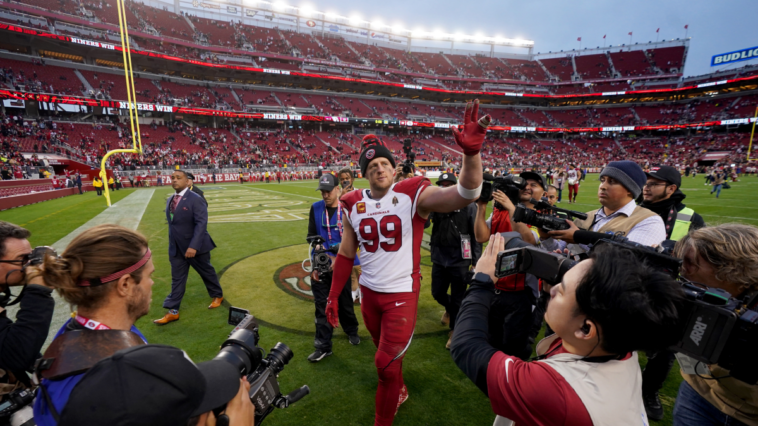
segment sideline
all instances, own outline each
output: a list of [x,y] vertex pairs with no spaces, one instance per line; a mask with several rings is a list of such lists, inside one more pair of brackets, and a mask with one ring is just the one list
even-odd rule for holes
[[[60,254],[74,238],[84,231],[95,226],[108,223],[121,225],[130,229],[136,230],[156,189],[150,188],[135,191],[102,212],[52,245]],[[69,304],[59,296],[57,292],[52,292],[55,300],[55,308],[49,332],[42,351],[46,349],[59,329],[71,316],[71,310]],[[18,305],[8,308],[8,314],[15,318],[18,310]]]

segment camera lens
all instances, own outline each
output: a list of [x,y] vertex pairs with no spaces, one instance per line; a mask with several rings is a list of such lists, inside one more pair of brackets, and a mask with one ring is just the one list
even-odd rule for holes
[[280,342],[278,342],[271,350],[268,355],[267,358],[272,369],[276,374],[283,370],[284,366],[293,358],[294,354],[290,348],[286,345]]
[[244,375],[248,375],[258,367],[262,358],[262,352],[257,346],[257,339],[254,333],[245,329],[239,329],[232,334],[223,344],[221,349],[214,359],[221,359],[230,363]]

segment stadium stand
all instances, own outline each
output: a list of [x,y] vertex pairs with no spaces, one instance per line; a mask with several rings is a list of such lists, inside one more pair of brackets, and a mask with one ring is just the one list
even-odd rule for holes
[[423,63],[428,73],[438,75],[443,75],[454,76],[458,74],[458,70],[450,64],[443,54],[419,52],[414,52],[413,55],[415,57]]
[[197,17],[189,17],[194,26],[197,33],[201,34],[207,40],[208,44],[222,46],[229,46],[236,45],[235,30],[232,24],[226,21],[219,21]]
[[340,59],[341,61],[355,63],[361,63],[360,57],[355,53],[341,37],[331,36],[324,36],[316,35],[315,38],[320,41],[320,43],[330,51],[330,53]]
[[611,52],[610,55],[612,61],[615,69],[620,73],[622,77],[634,77],[654,74],[649,62],[643,50],[636,50],[624,51],[622,50],[617,52]]
[[581,55],[574,58],[576,66],[577,72],[583,79],[595,79],[608,78],[612,77],[611,67],[607,57],[605,54],[599,54],[595,55]]
[[574,72],[572,62],[570,57],[565,57],[561,58],[554,58],[540,59],[540,60],[550,74],[555,77],[560,81],[572,81],[572,76]]
[[647,50],[648,54],[655,65],[665,73],[679,71],[681,70],[684,59],[685,47],[681,46],[662,48]]
[[161,33],[161,35],[190,41],[194,41],[194,32],[183,16],[177,15],[166,10],[160,9],[145,5],[140,8],[141,15],[145,22]]
[[[93,88],[102,92],[108,98],[116,100],[128,100],[126,89],[124,83],[124,76],[116,74],[92,72],[94,71],[79,70],[79,71]],[[147,102],[156,100],[159,90],[149,79],[141,78],[135,76],[134,79],[137,101]]]
[[34,62],[28,62],[4,58],[0,64],[2,71],[1,81],[8,87],[31,92],[63,94],[82,96],[84,86],[71,68],[48,65],[44,65],[42,60],[34,58]]
[[[103,23],[118,25],[119,20],[116,0],[102,0],[98,3],[86,3],[86,9],[91,12]],[[140,21],[128,5],[125,10],[127,25],[132,29],[140,29],[141,25]]]

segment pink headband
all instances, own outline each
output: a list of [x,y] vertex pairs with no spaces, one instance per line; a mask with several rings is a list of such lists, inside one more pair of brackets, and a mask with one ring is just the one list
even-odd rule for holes
[[125,275],[130,274],[135,271],[144,266],[151,257],[151,252],[149,247],[140,261],[129,267],[125,269],[107,276],[90,280],[80,280],[77,286],[86,287],[91,287],[98,286],[115,280]]

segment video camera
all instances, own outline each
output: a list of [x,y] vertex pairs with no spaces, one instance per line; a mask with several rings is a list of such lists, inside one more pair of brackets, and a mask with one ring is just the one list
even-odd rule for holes
[[520,222],[543,229],[547,231],[553,231],[569,229],[570,225],[566,221],[567,219],[572,221],[576,218],[583,220],[587,220],[587,214],[551,206],[547,201],[540,199],[539,201],[533,198],[529,201],[534,205],[534,210],[529,209],[522,204],[518,204],[514,213],[513,220],[516,222]]
[[321,249],[313,249],[311,259],[311,264],[312,270],[316,270],[321,275],[331,273],[331,267],[332,263],[330,255],[335,256],[337,255],[339,248],[339,244],[333,246],[329,248],[325,247],[326,240],[319,235],[307,237],[307,241],[313,246],[320,245]]
[[[231,363],[245,376],[250,384],[249,396],[255,408],[255,424],[259,425],[274,408],[285,408],[310,393],[309,387],[305,385],[285,396],[282,395],[279,389],[278,375],[293,357],[293,352],[288,346],[280,342],[276,344],[265,358],[263,349],[258,346],[259,338],[257,321],[247,310],[230,306],[228,321],[230,325],[236,326],[222,345],[221,349],[214,359],[220,359]],[[222,406],[214,410],[217,417],[226,407]]]
[[[7,273],[5,279],[7,284],[9,281],[9,275],[15,273],[19,273],[25,276],[27,267],[42,264],[47,256],[58,257],[57,251],[53,248],[48,246],[38,246],[32,250],[32,251],[23,261],[22,270],[12,270]],[[7,285],[0,287],[0,307],[4,308],[19,303],[23,295],[24,290],[26,287],[25,278],[22,278],[16,285],[23,285],[24,287],[13,302],[9,302],[13,295],[10,289],[11,285]]]
[[[486,173],[483,176],[483,183],[480,198],[476,201],[490,202],[493,198],[493,193],[498,190],[504,193],[511,201],[515,205],[519,203],[519,191],[526,188],[526,180],[518,176],[510,174],[505,176],[501,176],[495,177],[490,174]],[[495,201],[494,207],[501,209],[504,207]]]
[[[724,290],[704,287],[688,281],[680,276],[681,259],[673,257],[662,248],[668,244],[663,244],[659,250],[631,242],[622,236],[583,231],[576,231],[574,241],[581,244],[594,244],[593,249],[603,244],[611,244],[632,249],[639,258],[646,261],[653,267],[679,281],[686,296],[686,303],[680,314],[680,333],[677,343],[670,348],[705,364],[716,364],[730,371],[730,376],[749,384],[758,384],[758,367],[753,358],[758,345],[758,291],[734,299]],[[506,249],[498,254],[495,274],[498,278],[520,273],[531,274],[552,284],[561,282],[563,275],[578,262],[559,254],[539,250],[516,237],[506,243]]]
[[406,155],[406,159],[401,165],[403,174],[411,174],[415,173],[415,153],[412,149],[412,140],[407,138],[403,140],[403,151]]

